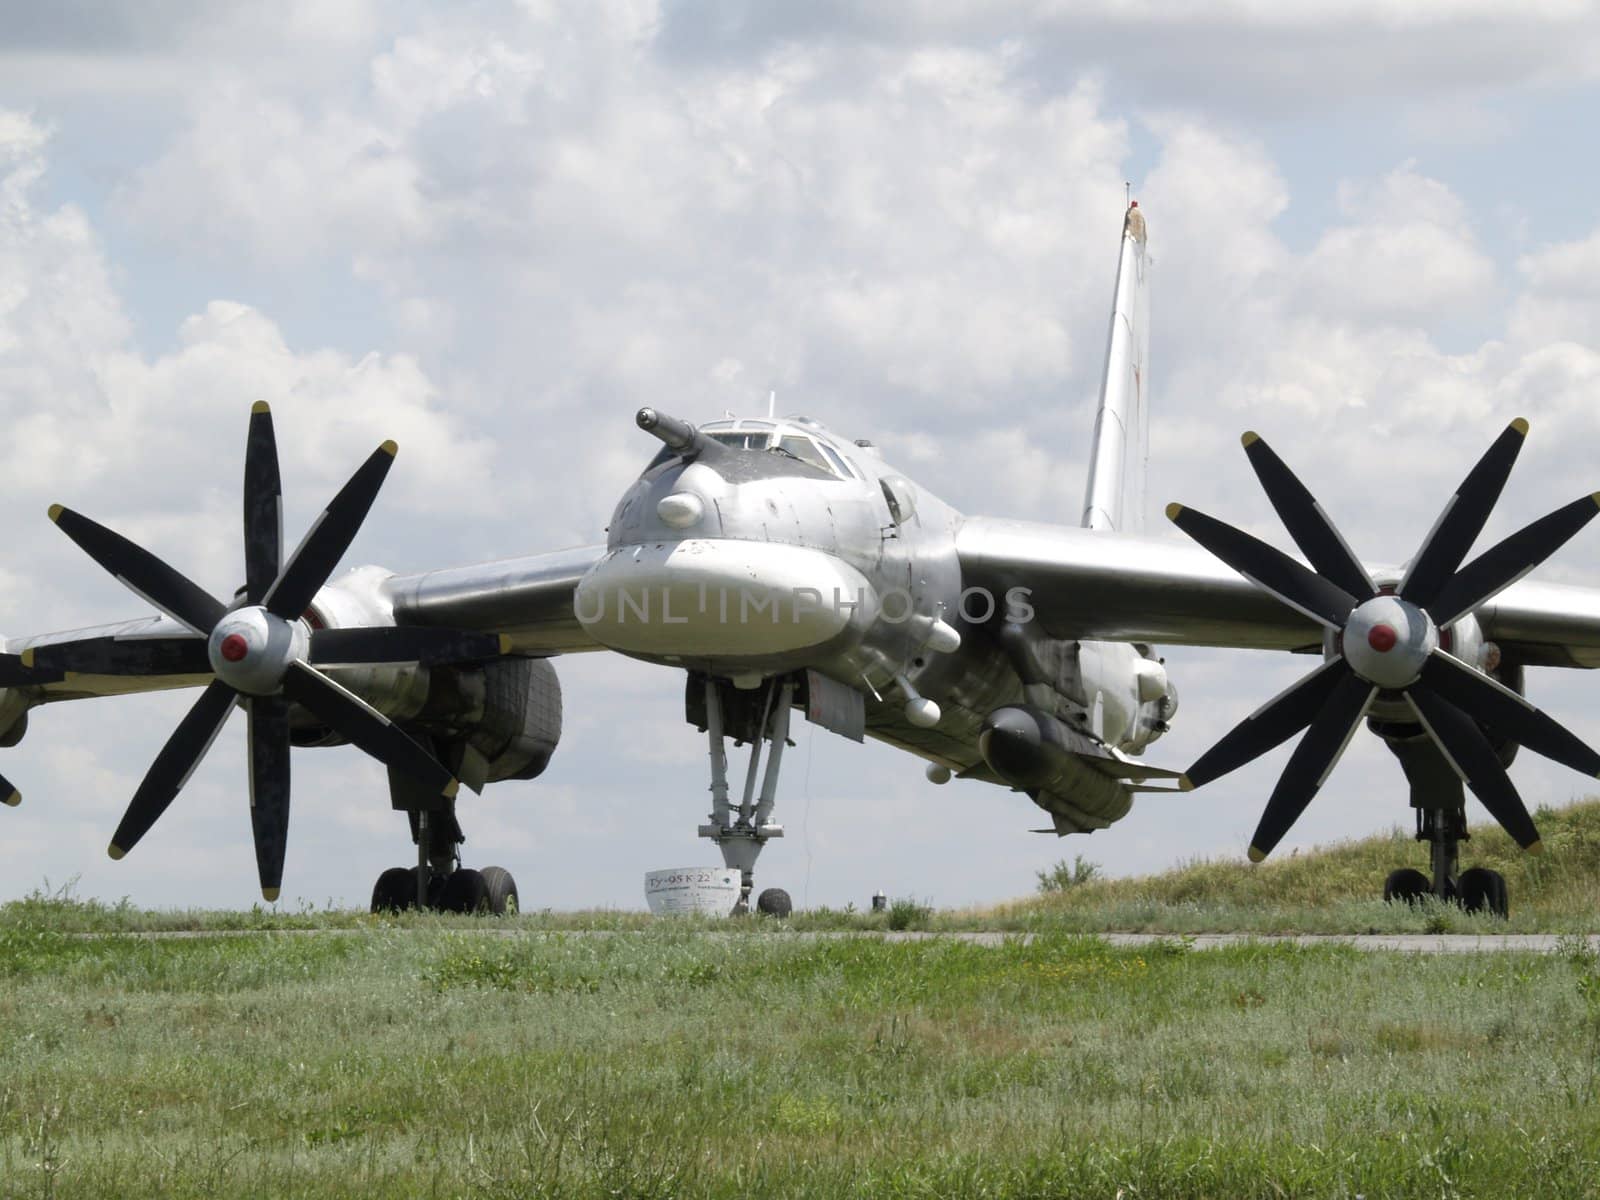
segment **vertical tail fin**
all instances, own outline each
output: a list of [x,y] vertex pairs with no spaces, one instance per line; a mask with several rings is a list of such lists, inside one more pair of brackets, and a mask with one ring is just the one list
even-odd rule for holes
[[1146,224],[1136,200],[1126,210],[1105,363],[1082,524],[1092,530],[1135,532],[1142,529],[1143,520],[1146,460],[1148,456],[1147,383],[1148,318]]

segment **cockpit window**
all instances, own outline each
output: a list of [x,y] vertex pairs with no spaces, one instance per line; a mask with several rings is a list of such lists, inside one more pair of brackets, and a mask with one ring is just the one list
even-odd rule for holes
[[740,449],[766,450],[770,436],[767,431],[708,431],[707,437],[731,448]]
[[831,447],[824,443],[820,443],[819,448],[833,466],[837,474],[844,478],[851,478],[854,474],[842,457]]
[[822,454],[817,445],[810,438],[794,435],[784,435],[779,443],[779,449],[829,474],[836,474],[835,469]]

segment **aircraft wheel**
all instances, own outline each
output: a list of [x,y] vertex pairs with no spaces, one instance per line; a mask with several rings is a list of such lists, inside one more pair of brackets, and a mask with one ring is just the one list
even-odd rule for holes
[[792,914],[792,901],[790,896],[785,890],[777,888],[767,888],[760,893],[757,900],[757,910],[760,914],[781,918],[786,918]]
[[1460,875],[1458,885],[1458,898],[1463,909],[1468,912],[1488,912],[1503,919],[1508,916],[1508,895],[1505,880],[1499,872],[1484,868],[1471,868]]
[[396,867],[385,870],[379,877],[373,889],[371,908],[372,913],[403,911],[414,908],[416,904],[416,878],[414,869]]
[[483,869],[481,873],[485,883],[488,900],[488,911],[495,915],[515,916],[519,910],[519,901],[516,883],[510,873],[503,868],[496,866],[491,866]]
[[1431,893],[1431,886],[1427,878],[1419,871],[1410,867],[1391,872],[1385,882],[1383,896],[1385,903],[1399,903],[1414,904],[1423,897]]
[[489,911],[490,898],[488,886],[483,873],[472,868],[459,868],[444,879],[437,905],[440,911],[471,914]]

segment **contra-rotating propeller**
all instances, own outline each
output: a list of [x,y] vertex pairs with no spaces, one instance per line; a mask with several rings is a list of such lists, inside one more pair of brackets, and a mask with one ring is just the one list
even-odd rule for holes
[[1396,588],[1378,589],[1309,491],[1256,433],[1243,434],[1243,445],[1262,487],[1312,570],[1248,534],[1179,503],[1167,506],[1167,515],[1178,527],[1258,587],[1331,631],[1335,655],[1235,727],[1191,766],[1180,783],[1186,790],[1209,782],[1257,758],[1306,729],[1270,796],[1249,848],[1250,860],[1259,862],[1276,846],[1324,783],[1379,692],[1404,702],[1452,768],[1521,847],[1536,854],[1542,849],[1538,831],[1480,724],[1536,752],[1592,776],[1600,776],[1600,755],[1521,696],[1478,671],[1441,646],[1440,631],[1481,605],[1549,557],[1600,512],[1600,493],[1584,496],[1517,531],[1462,567],[1462,561],[1481,531],[1508,478],[1529,426],[1519,417],[1501,434],[1462,482]]
[[275,901],[281,886],[290,798],[290,703],[297,704],[376,759],[450,797],[459,786],[449,770],[389,719],[317,668],[333,664],[470,661],[496,657],[507,649],[500,635],[414,627],[382,627],[309,631],[300,619],[345,553],[373,503],[398,450],[394,441],[384,441],[334,497],[285,564],[282,560],[282,495],[275,436],[269,406],[259,401],[251,410],[244,474],[245,589],[235,606],[224,605],[170,566],[120,535],[58,504],[49,515],[68,536],[126,586],[195,633],[185,637],[138,639],[97,638],[37,648],[20,656],[23,669],[122,675],[214,673],[214,677],[162,749],[132,799],[110,843],[109,856],[118,860],[141,839],[171,803],[213,743],[237,702],[247,709],[252,827],[263,897]]

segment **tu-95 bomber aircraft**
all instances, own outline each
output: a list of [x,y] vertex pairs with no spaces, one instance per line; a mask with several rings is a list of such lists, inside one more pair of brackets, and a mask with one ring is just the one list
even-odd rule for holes
[[[1138,529],[1146,453],[1147,225],[1135,202],[1126,210],[1084,512],[1079,527],[962,515],[888,464],[870,442],[845,440],[807,418],[715,420],[698,426],[647,407],[635,419],[660,449],[617,504],[604,544],[404,576],[370,565],[330,579],[368,513],[397,451],[386,442],[353,474],[291,555],[283,556],[280,480],[271,411],[258,402],[249,417],[244,476],[244,586],[219,598],[112,530],[57,504],[49,513],[63,532],[157,612],[92,630],[7,638],[0,651],[0,744],[16,744],[37,704],[158,688],[203,689],[140,783],[110,842],[114,859],[132,850],[167,809],[236,707],[247,713],[250,811],[262,895],[276,900],[284,871],[291,747],[353,743],[387,765],[392,805],[408,817],[418,865],[387,870],[373,888],[374,908],[424,905],[466,911],[515,907],[515,882],[501,867],[465,868],[459,789],[539,775],[560,740],[561,695],[552,657],[604,648],[685,673],[687,720],[708,735],[711,809],[698,829],[742,875],[745,907],[760,850],[783,830],[773,816],[793,711],[846,738],[874,737],[926,760],[928,779],[973,778],[1026,792],[1061,835],[1105,828],[1126,814],[1138,792],[1194,789],[1301,735],[1266,804],[1248,852],[1258,862],[1285,836],[1363,723],[1398,756],[1433,870],[1392,872],[1387,899],[1434,895],[1505,914],[1505,880],[1484,868],[1458,870],[1467,788],[1525,850],[1540,850],[1539,832],[1505,770],[1519,745],[1595,777],[1600,756],[1523,697],[1525,668],[1600,666],[1600,592],[1524,579],[1600,511],[1598,496],[1582,496],[1468,560],[1528,431],[1514,419],[1471,469],[1410,562],[1397,568],[1361,562],[1299,479],[1254,432],[1243,435],[1246,457],[1305,561],[1182,504],[1166,514],[1193,542],[1148,539]],[[1176,717],[1177,694],[1155,645],[1278,649],[1315,656],[1316,666],[1181,772],[1140,758]],[[751,747],[741,790],[730,782],[727,741]],[[756,905],[785,912],[788,898],[773,888]]]

